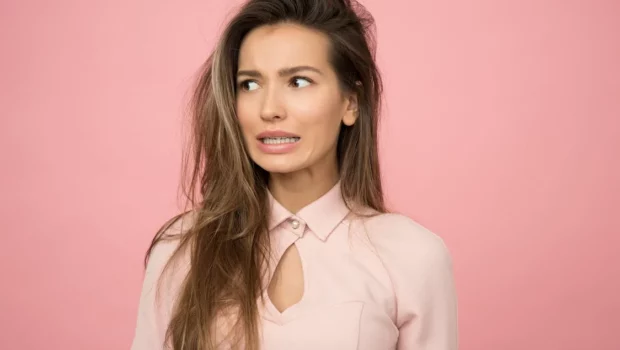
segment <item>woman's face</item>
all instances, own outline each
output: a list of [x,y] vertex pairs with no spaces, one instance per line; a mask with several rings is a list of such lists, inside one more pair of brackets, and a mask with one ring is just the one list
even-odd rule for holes
[[341,124],[352,125],[355,121],[357,113],[357,102],[355,96],[342,92],[335,72],[328,61],[329,39],[323,34],[304,27],[290,24],[257,27],[248,34],[242,43],[239,54],[239,68],[237,74],[237,86],[236,109],[238,118],[250,156],[254,162],[270,173],[288,174],[302,172],[323,176],[337,171],[336,154],[337,141]]

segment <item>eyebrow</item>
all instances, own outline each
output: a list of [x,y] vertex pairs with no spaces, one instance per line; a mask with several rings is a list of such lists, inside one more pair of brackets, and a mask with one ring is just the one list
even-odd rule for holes
[[[296,66],[294,67],[279,69],[278,74],[281,77],[293,75],[302,71],[311,71],[321,75],[324,74],[320,70],[314,67],[310,66]],[[237,76],[246,76],[256,78],[262,77],[262,75],[259,71],[255,70],[240,70],[237,72]]]

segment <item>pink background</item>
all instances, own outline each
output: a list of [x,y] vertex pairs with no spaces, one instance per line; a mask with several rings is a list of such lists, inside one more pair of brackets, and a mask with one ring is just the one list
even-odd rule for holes
[[[620,4],[616,1],[410,1],[366,0],[379,25],[380,62],[386,82],[387,102],[381,142],[387,196],[390,204],[443,236],[453,253],[460,304],[461,350],[574,349],[620,350],[620,121]],[[0,349],[127,349],[132,339],[142,275],[142,256],[157,227],[176,212],[183,105],[193,74],[210,50],[231,1],[28,0],[0,1],[0,166],[0,218],[3,242],[0,246]]]

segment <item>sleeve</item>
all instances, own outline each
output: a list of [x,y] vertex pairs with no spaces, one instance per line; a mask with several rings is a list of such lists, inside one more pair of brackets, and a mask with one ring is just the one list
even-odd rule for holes
[[170,298],[169,284],[161,278],[165,266],[174,250],[174,245],[170,242],[161,241],[153,248],[146,267],[143,279],[139,302],[136,326],[133,341],[131,346],[131,350],[161,350],[165,349],[164,343],[166,330],[169,322],[171,301]]
[[410,287],[411,295],[401,295],[400,298],[410,298],[415,300],[415,308],[409,315],[405,315],[402,322],[399,326],[399,337],[398,350],[458,350],[457,300],[454,282],[451,256],[442,241],[438,241],[434,245],[428,246],[418,272],[418,276],[412,277],[417,282]]
[[175,300],[179,292],[183,280],[189,270],[190,263],[188,251],[186,249],[171,261],[172,256],[176,253],[183,235],[191,228],[195,221],[195,212],[188,212],[175,216],[163,225],[158,234],[161,239],[153,246],[147,261],[142,283],[138,306],[137,318],[133,340],[130,350],[161,350],[169,348],[164,340],[170,320]]
[[458,350],[457,299],[453,274],[452,258],[443,240],[439,236],[405,216],[397,214],[384,215],[369,226],[369,232],[373,237],[373,244],[377,250],[391,280],[394,292],[396,308],[394,319],[395,325],[399,330],[398,350]]

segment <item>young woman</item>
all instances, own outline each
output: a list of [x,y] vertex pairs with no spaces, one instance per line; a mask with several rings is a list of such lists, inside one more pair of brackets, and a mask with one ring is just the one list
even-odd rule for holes
[[193,142],[189,181],[190,210],[167,223],[156,236],[149,250],[133,350],[176,349],[200,350],[215,349],[428,350],[457,350],[457,311],[450,256],[441,238],[403,215],[388,213],[383,202],[377,147],[377,128],[382,84],[374,60],[371,32],[372,19],[362,6],[350,0],[250,0],[231,21],[206,64],[196,87],[193,104]]

